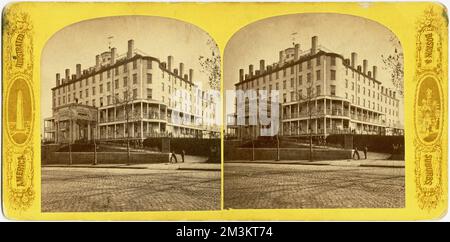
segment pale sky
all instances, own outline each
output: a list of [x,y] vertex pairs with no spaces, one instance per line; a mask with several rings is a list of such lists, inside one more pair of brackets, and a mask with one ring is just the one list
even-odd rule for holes
[[[224,54],[224,90],[234,90],[234,84],[238,81],[240,68],[244,69],[245,73],[248,74],[248,64],[254,64],[254,70],[259,70],[259,59],[265,59],[266,66],[279,61],[279,51],[293,46],[293,41],[300,44],[300,50],[310,49],[312,36],[318,36],[318,44],[349,59],[352,51],[358,53],[358,65],[362,65],[363,59],[367,59],[370,71],[373,65],[378,65],[378,80],[388,87],[393,87],[388,73],[384,70],[381,55],[394,53],[393,43],[389,41],[393,37],[397,39],[391,31],[383,26],[373,21],[349,15],[333,14],[300,14],[279,16],[258,21],[250,24],[235,33],[226,46]],[[400,105],[400,116],[403,117],[403,100]],[[226,110],[227,115],[235,110]],[[226,101],[224,96],[224,107]]]
[[140,16],[127,16],[123,17],[110,17],[84,21],[69,26],[59,31],[49,39],[42,53],[41,64],[41,114],[42,119],[52,116],[51,105],[51,88],[55,87],[55,74],[60,72],[63,79],[66,67],[71,69],[70,73],[75,75],[75,65],[80,62],[83,70],[95,65],[95,55],[108,50],[108,37],[113,36],[111,46],[116,47],[119,55],[126,53],[128,39],[134,39],[134,47],[144,52],[148,55],[158,58],[162,61],[167,61],[168,54],[174,56],[175,68],[178,68],[180,62],[184,63],[186,70],[194,68],[194,80],[199,86],[208,87],[208,79],[206,74],[200,72],[199,55],[210,56],[212,51],[206,43],[210,36],[199,28],[191,24],[169,18]]

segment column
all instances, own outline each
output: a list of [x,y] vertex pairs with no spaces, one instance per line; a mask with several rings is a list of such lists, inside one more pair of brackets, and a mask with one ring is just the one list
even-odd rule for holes
[[87,127],[88,131],[87,130],[88,133],[88,141],[92,140],[91,139],[91,126],[89,121],[88,124],[88,129]]
[[141,118],[140,124],[140,128],[141,138],[144,138],[143,127],[143,122]]

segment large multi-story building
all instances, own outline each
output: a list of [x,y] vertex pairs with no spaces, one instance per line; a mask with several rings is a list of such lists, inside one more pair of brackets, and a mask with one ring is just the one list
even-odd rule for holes
[[[259,70],[254,71],[253,65],[249,65],[248,73],[244,75],[244,69],[239,69],[239,80],[235,85],[235,89],[244,91],[253,90],[257,91],[264,90],[268,91],[277,90],[279,94],[280,124],[278,134],[285,136],[302,136],[311,133],[316,136],[326,137],[330,134],[343,133],[391,135],[402,134],[403,130],[399,109],[400,103],[395,91],[386,87],[377,75],[377,65],[369,69],[367,60],[363,60],[362,65],[358,64],[357,53],[351,53],[351,59],[346,59],[341,55],[328,50],[318,44],[318,36],[313,36],[311,42],[311,48],[302,51],[299,44],[295,44],[292,48],[288,48],[279,52],[279,61],[265,67],[265,60],[260,60]],[[258,121],[255,125],[248,122],[254,114],[249,113],[249,99],[245,98],[241,100],[235,100],[235,110],[245,107],[245,124],[237,125],[237,111],[227,117],[227,131],[229,135],[242,138],[259,136],[261,128]]]
[[215,119],[217,103],[208,90],[202,90],[195,80],[193,68],[186,71],[183,63],[179,63],[179,68],[175,67],[174,58],[168,55],[167,62],[162,62],[158,59],[147,55],[134,47],[134,41],[129,39],[127,52],[119,56],[115,47],[96,56],[95,61],[95,66],[82,70],[81,65],[76,64],[76,74],[70,75],[70,69],[66,69],[64,78],[57,72],[56,77],[56,86],[52,88],[52,104],[53,116],[44,120],[44,140],[61,143],[70,141],[99,139],[104,140],[114,140],[127,138],[142,139],[158,136],[187,137],[204,137],[218,134],[218,128],[213,125],[211,119]]

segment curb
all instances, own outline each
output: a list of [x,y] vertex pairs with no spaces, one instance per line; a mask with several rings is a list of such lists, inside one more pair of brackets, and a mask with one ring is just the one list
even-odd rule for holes
[[147,167],[137,166],[132,167],[130,166],[99,166],[95,165],[89,166],[71,166],[68,165],[64,166],[42,166],[44,169],[44,167],[47,168],[105,168],[122,169],[147,169]]

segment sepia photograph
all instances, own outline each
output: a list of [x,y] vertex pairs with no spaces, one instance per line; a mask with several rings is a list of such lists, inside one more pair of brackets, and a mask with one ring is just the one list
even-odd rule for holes
[[[216,43],[206,32],[191,24],[171,18],[139,16],[121,16],[100,18],[79,22],[66,27],[53,35],[43,49],[41,61],[41,156],[42,212],[87,212],[220,210],[221,189],[220,128],[221,121],[220,90],[220,53]],[[17,121],[24,120],[25,113],[17,111]],[[28,123],[22,121],[18,126],[26,128]]]
[[[326,13],[311,13],[279,16],[257,21],[242,28],[232,36],[224,51],[224,209],[343,208],[401,208],[405,206],[405,168],[403,76],[403,52],[400,41],[389,29],[374,21],[350,15]],[[430,119],[424,133],[434,129],[433,117],[429,114]]]

